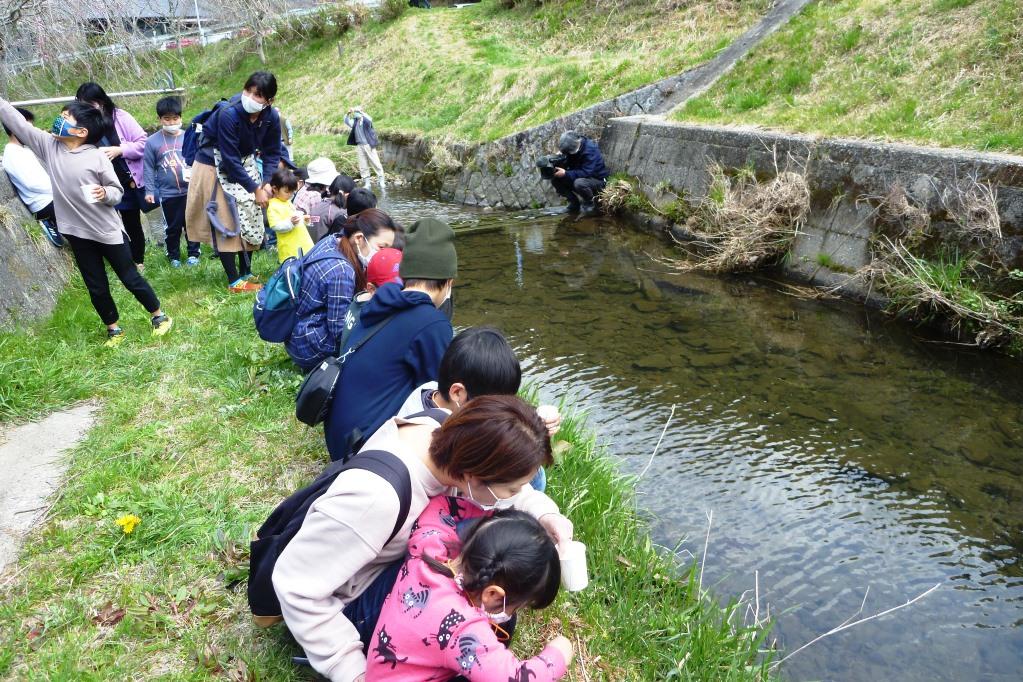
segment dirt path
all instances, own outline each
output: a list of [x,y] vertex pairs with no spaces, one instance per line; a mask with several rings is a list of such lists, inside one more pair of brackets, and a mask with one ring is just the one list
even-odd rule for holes
[[98,406],[94,403],[86,403],[51,415],[37,422],[7,429],[0,433],[0,575],[16,558],[23,538],[46,509],[49,496],[59,485],[67,465],[67,454],[85,435],[94,422]]

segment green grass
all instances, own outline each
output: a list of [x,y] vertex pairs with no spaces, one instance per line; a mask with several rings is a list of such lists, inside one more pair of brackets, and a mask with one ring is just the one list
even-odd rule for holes
[[[482,4],[458,10],[408,11],[391,23],[370,22],[341,38],[308,36],[299,43],[268,42],[268,68],[277,74],[281,87],[277,103],[293,118],[300,146],[304,136],[336,134],[348,106],[363,104],[381,130],[468,141],[491,140],[546,121],[682,71],[709,58],[756,21],[769,5],[768,0],[700,0],[680,4],[678,9],[662,9],[647,0],[619,0],[596,12],[588,0],[558,0],[505,10],[497,0],[484,0]],[[224,41],[204,50],[194,49],[159,54],[140,80],[116,59],[94,74],[111,91],[149,86],[169,70],[179,84],[190,86],[186,114],[190,115],[239,90],[248,73],[262,67],[248,44]],[[60,84],[37,72],[16,80],[9,93],[16,99],[73,91],[86,73],[64,73]],[[147,127],[156,126],[152,97],[120,102]]]
[[[152,250],[147,274],[176,326],[166,338],[151,338],[147,316],[120,286],[113,287],[128,339],[116,351],[103,348],[104,331],[77,276],[65,290],[51,319],[0,337],[0,422],[19,423],[86,398],[101,404],[98,422],[69,456],[67,479],[47,516],[30,534],[19,561],[0,582],[0,677],[23,679],[303,679],[306,674],[290,665],[291,646],[280,628],[260,632],[250,627],[243,587],[248,536],[275,504],[314,475],[327,462],[321,433],[295,422],[292,399],[299,379],[280,346],[265,344],[253,333],[250,297],[228,295],[219,264],[205,257],[197,269],[172,269]],[[590,548],[591,587],[578,595],[563,595],[552,609],[522,619],[519,649],[533,652],[542,635],[559,628],[585,647],[571,680],[693,679],[748,680],[766,677],[763,665],[753,662],[762,638],[755,631],[728,626],[730,616],[743,620],[737,606],[723,610],[698,588],[696,573],[674,567],[653,548],[635,510],[631,485],[595,445],[583,419],[567,418],[559,438],[560,465],[551,471],[551,491]],[[115,520],[130,513],[142,520],[129,536],[119,529]],[[265,273],[274,266],[267,254],[258,253],[254,270]]]
[[1023,64],[1023,4],[1015,0],[818,0],[762,44],[705,94],[689,102],[672,117],[683,121],[758,125],[820,134],[908,141],[936,145],[1023,153],[1023,82],[1017,77]]

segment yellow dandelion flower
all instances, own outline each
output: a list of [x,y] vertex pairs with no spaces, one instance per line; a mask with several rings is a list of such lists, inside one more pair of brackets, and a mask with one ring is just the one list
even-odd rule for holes
[[116,520],[116,524],[121,528],[124,534],[130,534],[141,521],[139,517],[133,514],[129,514],[120,517]]

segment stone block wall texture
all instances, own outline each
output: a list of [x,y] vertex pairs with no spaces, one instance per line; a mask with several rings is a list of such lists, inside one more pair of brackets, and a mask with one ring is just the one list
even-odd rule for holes
[[70,253],[62,249],[56,249],[40,234],[29,235],[36,231],[35,222],[18,198],[0,165],[0,328],[11,329],[19,325],[50,314],[73,269]]
[[[774,177],[778,171],[793,170],[804,174],[811,190],[811,213],[800,235],[796,238],[788,268],[796,276],[824,286],[851,286],[849,293],[863,295],[843,270],[854,271],[870,263],[870,241],[879,231],[878,205],[894,186],[902,187],[911,203],[929,212],[933,231],[939,232],[952,221],[942,197],[948,190],[975,182],[994,187],[1005,241],[1001,256],[1013,267],[1023,267],[1023,157],[852,140],[820,138],[747,128],[690,125],[644,116],[612,119],[600,140],[609,168],[638,179],[646,196],[655,204],[664,200],[665,189],[692,202],[705,198],[710,180],[709,166],[714,162],[729,170],[749,168],[760,178]],[[818,256],[826,253],[837,266],[835,272],[819,265]]]

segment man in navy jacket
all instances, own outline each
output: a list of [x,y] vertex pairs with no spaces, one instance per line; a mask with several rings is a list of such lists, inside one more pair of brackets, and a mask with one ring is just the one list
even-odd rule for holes
[[[440,221],[426,218],[418,221],[409,229],[399,273],[404,284],[390,283],[380,287],[363,309],[342,353],[348,353],[325,423],[326,444],[332,460],[346,459],[387,420],[396,414],[412,390],[437,376],[441,360],[453,336],[451,323],[439,308],[449,296],[458,268],[452,228]],[[363,346],[356,348],[368,336]]]
[[574,131],[564,132],[559,141],[559,148],[566,160],[556,167],[551,181],[557,193],[568,200],[568,205],[561,212],[580,212],[580,201],[583,216],[595,214],[594,195],[604,189],[609,173],[604,163],[604,159],[596,142]]

